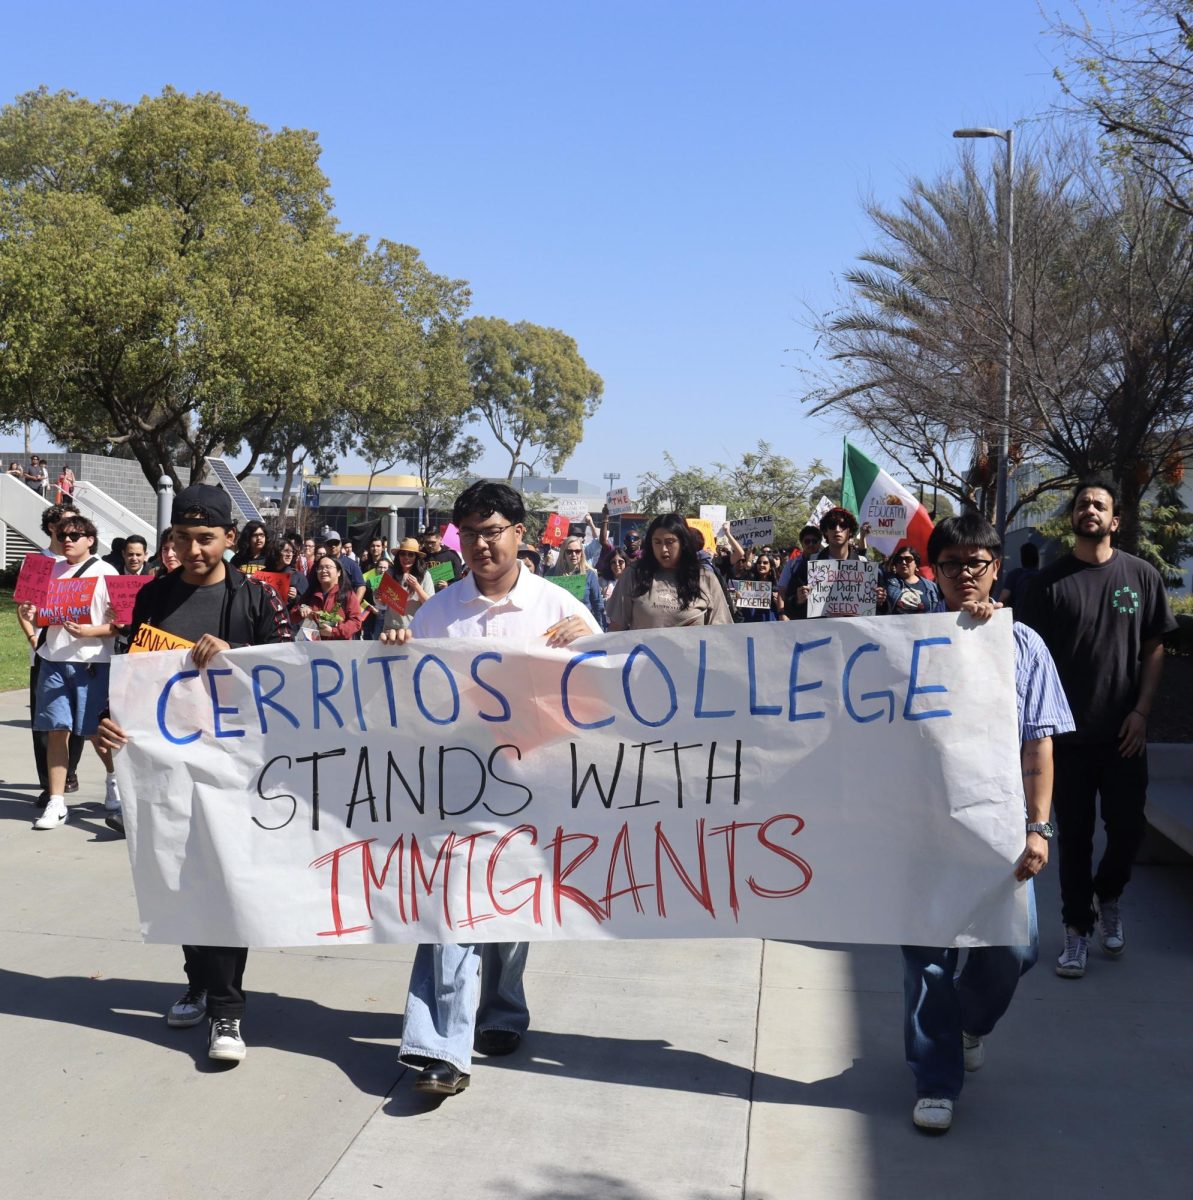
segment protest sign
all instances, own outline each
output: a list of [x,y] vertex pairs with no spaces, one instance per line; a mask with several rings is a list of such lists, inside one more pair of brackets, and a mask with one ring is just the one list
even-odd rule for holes
[[450,523],[443,528],[441,535],[441,539],[444,546],[454,550],[459,553],[461,548],[460,544],[459,529],[452,523]]
[[[1012,878],[1024,841],[1010,613],[999,613],[985,626],[956,613],[822,622],[814,640],[799,622],[631,632],[586,638],[565,649],[498,639],[427,639],[391,647],[368,643],[285,644],[224,652],[201,673],[180,653],[113,661],[110,709],[131,739],[115,758],[143,932],[154,942],[246,946],[630,937],[740,936],[925,945],[1026,944],[1026,888]],[[916,780],[913,787],[875,788],[878,777]]]
[[769,609],[772,603],[772,584],[768,582],[744,580],[730,580],[729,585],[733,593],[738,608]]
[[91,606],[98,581],[97,577],[83,578],[66,577],[48,582],[44,599],[37,606],[35,625],[42,627],[72,623],[88,625],[92,624]]
[[719,534],[727,519],[727,505],[699,505],[699,518],[708,521],[712,528]]
[[455,571],[453,563],[449,562],[432,563],[429,567],[429,572],[434,583],[451,583],[455,577]]
[[160,629],[147,623],[141,623],[129,647],[129,654],[138,654],[169,650],[185,650],[193,647],[194,643]]
[[819,522],[827,512],[835,506],[834,502],[831,498],[822,495],[810,515],[808,524],[819,526]]
[[548,517],[540,540],[548,545],[557,546],[568,536],[570,524],[567,518],[553,511]]
[[409,594],[404,586],[387,571],[374,591],[374,597],[377,603],[401,615],[406,614],[409,598]]
[[589,515],[590,511],[585,501],[578,497],[571,498],[555,496],[553,500],[555,511],[560,515],[567,518],[571,521],[577,521],[584,522]]
[[808,617],[857,616],[873,615],[876,610],[879,565],[874,562],[856,559],[826,559],[809,559],[808,566],[808,593],[807,613]]
[[283,603],[287,603],[291,583],[289,575],[284,572],[271,572],[262,570],[255,573],[252,577],[255,582],[270,585]]
[[696,517],[686,517],[685,521],[689,528],[697,529],[705,539],[703,548],[711,552],[716,549],[716,532],[708,520]]
[[578,575],[551,575],[546,577],[549,581],[562,587],[583,603],[587,589],[587,574]]
[[610,490],[607,494],[606,501],[610,517],[633,511],[634,503],[630,498],[627,487]]
[[152,575],[120,575],[105,577],[110,606],[117,624],[127,625],[132,622],[135,599],[142,587],[154,580]]
[[772,517],[761,516],[740,519],[730,522],[730,531],[735,539],[745,548],[772,544],[774,535],[774,522]]
[[55,561],[54,557],[34,551],[26,553],[13,594],[14,603],[43,604]]

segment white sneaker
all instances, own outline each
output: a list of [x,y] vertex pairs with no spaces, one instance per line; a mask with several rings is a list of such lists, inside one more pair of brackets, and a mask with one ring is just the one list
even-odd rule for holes
[[63,797],[55,796],[50,798],[44,811],[34,822],[32,827],[36,830],[47,830],[57,828],[67,820],[68,810]]
[[1088,950],[1088,938],[1072,927],[1065,926],[1065,946],[1057,961],[1055,969],[1057,975],[1068,978],[1081,978],[1085,974]]
[[917,1101],[913,1110],[913,1121],[917,1128],[931,1133],[946,1133],[952,1125],[954,1101],[944,1098],[922,1098]]
[[1119,957],[1125,949],[1125,938],[1118,900],[1100,900],[1095,897],[1095,909],[1097,913],[1097,930],[1100,943],[1105,954],[1113,958]]
[[211,1021],[209,1048],[209,1059],[238,1062],[245,1058],[247,1050],[240,1033],[240,1018],[216,1018]]
[[984,1065],[985,1051],[983,1038],[963,1032],[962,1036],[964,1063],[965,1072],[976,1072]]

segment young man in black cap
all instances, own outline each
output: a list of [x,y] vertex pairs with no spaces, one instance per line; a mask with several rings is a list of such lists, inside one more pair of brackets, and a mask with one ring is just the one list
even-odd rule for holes
[[[141,625],[148,624],[193,643],[190,655],[198,669],[203,670],[219,652],[248,645],[270,644],[292,640],[287,608],[270,587],[251,583],[249,577],[226,565],[223,554],[235,545],[236,536],[229,499],[220,488],[196,484],[181,491],[174,501],[171,520],[173,543],[182,565],[144,587],[136,597],[129,639],[134,641]],[[247,1053],[239,1026],[246,1006],[242,985],[247,956],[246,947],[183,946],[188,987],[166,1016],[171,1027],[189,1027],[209,1018],[209,1058],[238,1063]],[[98,743],[114,751],[127,743],[124,731],[107,716],[100,723]]]

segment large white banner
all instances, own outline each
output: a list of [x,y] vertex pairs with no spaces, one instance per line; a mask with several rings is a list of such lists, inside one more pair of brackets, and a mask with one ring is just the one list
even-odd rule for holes
[[116,759],[143,933],[154,942],[265,946],[407,941],[763,936],[822,941],[967,945],[1027,942],[1026,899],[1012,872],[1025,843],[1009,615],[1000,613],[985,627],[953,614],[730,626],[590,637],[562,651],[483,639],[414,641],[401,648],[370,643],[316,643],[226,652],[200,673],[183,650],[117,658],[111,671],[111,712],[132,738]]

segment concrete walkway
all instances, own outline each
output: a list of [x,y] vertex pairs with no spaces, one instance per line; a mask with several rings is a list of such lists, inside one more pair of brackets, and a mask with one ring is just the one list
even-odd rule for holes
[[1117,963],[1094,954],[1085,980],[1065,982],[1051,972],[1060,937],[1055,869],[1041,886],[1042,958],[989,1044],[987,1067],[969,1081],[947,1138],[925,1138],[910,1123],[913,1089],[901,1048],[901,970],[898,949],[733,941],[561,943],[533,947],[528,975],[533,1028],[519,1055],[476,1064],[471,1089],[436,1106],[417,1098],[396,1059],[410,947],[368,947],[252,952],[249,965],[248,1059],[233,1070],[208,1063],[204,1028],[170,1031],[161,1016],[181,990],[181,952],[140,942],[125,846],[102,825],[100,767],[89,749],[69,824],[53,833],[31,833],[33,781],[24,696],[0,693],[0,1165],[2,1200],[54,1198],[336,1200],[427,1195],[458,1200],[799,1200],[934,1197],[1126,1197],[1185,1200],[1193,1193],[1193,1033],[1193,871],[1187,866],[1141,866],[1128,898],[1128,953]]

